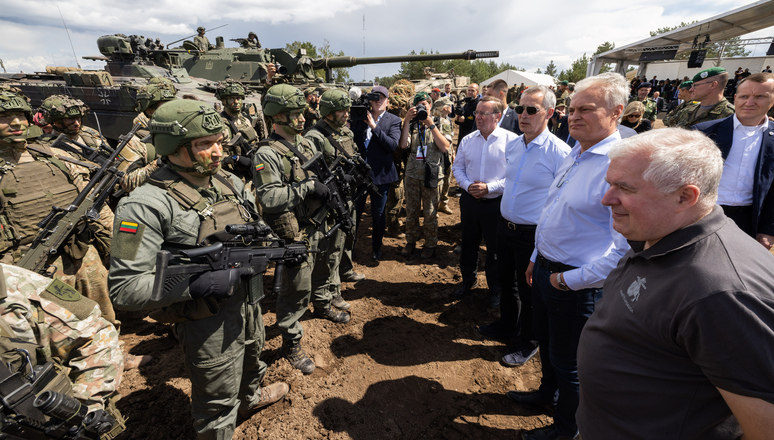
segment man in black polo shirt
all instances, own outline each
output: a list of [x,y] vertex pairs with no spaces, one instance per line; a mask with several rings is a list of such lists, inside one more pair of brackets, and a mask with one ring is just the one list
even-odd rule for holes
[[701,133],[672,128],[649,132],[620,142],[607,154],[611,161],[605,178],[611,185],[601,202],[612,210],[613,228],[628,239],[631,247],[603,284],[604,295],[583,330],[578,351],[580,405],[576,416],[583,440],[637,438],[738,438],[743,431],[745,439],[769,439],[774,431],[774,379],[771,350],[774,345],[774,257],[723,215],[723,211],[716,203],[723,164],[720,152],[711,140]]

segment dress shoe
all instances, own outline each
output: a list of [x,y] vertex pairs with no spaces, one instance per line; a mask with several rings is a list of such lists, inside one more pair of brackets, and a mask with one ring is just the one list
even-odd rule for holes
[[492,308],[498,308],[500,304],[501,298],[501,294],[499,289],[494,289],[496,290],[490,290],[489,303],[489,307]]
[[353,270],[342,275],[340,280],[343,282],[357,282],[365,279],[367,277],[363,274],[354,272]]
[[540,411],[549,415],[553,415],[555,408],[555,403],[552,398],[547,398],[538,391],[506,391],[506,396],[511,400],[522,406]]
[[410,258],[415,250],[417,244],[413,243],[407,243],[403,248],[401,251],[401,256],[405,258]]
[[453,252],[457,254],[461,254],[462,249],[460,244],[457,247],[456,245],[453,251]]
[[426,260],[434,258],[436,255],[436,247],[425,247],[422,252],[420,256],[420,259]]
[[345,311],[350,309],[350,304],[346,302],[340,293],[332,298],[331,305],[336,308],[340,310],[344,310]]
[[293,367],[300,370],[304,375],[310,374],[314,371],[315,367],[314,363],[306,354],[298,342],[293,343],[286,343],[285,350],[285,356]]
[[581,438],[577,433],[572,437],[561,435],[554,424],[524,432],[521,436],[522,440],[577,440]]
[[372,256],[373,260],[378,261],[380,261],[382,258],[383,254],[381,248],[380,249],[374,250]]
[[463,282],[456,290],[453,295],[458,298],[460,298],[464,297],[468,295],[472,289],[476,287],[477,283],[475,283],[472,285],[465,285]]
[[239,416],[243,419],[248,419],[261,409],[273,404],[283,399],[289,390],[289,385],[283,382],[278,382],[268,386],[261,387],[261,394],[257,402],[256,402],[249,408],[240,408],[238,411]]
[[315,308],[314,313],[315,317],[329,320],[335,323],[344,324],[348,323],[350,321],[350,317],[349,313],[343,311],[335,310],[332,307],[328,306],[322,309],[318,308]]

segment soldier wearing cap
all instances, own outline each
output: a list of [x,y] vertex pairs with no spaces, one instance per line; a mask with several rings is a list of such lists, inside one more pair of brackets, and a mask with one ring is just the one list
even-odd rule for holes
[[673,101],[677,104],[675,108],[670,111],[663,120],[664,125],[669,127],[676,126],[676,121],[680,119],[680,115],[686,108],[698,103],[692,100],[691,88],[693,83],[694,82],[689,80],[681,83],[678,88],[678,99]]
[[[452,103],[450,98],[443,97],[438,100],[433,102],[433,117],[435,124],[439,126],[440,131],[451,145],[453,136],[453,129],[451,123],[450,115],[452,111]],[[454,213],[448,205],[448,193],[450,185],[451,173],[451,165],[454,159],[454,149],[449,148],[448,152],[444,154],[443,167],[444,174],[440,182],[439,195],[438,211],[450,215]]]
[[557,99],[562,99],[566,101],[570,96],[569,89],[568,91],[569,86],[569,82],[566,80],[564,80],[559,83],[560,88],[555,91]]
[[204,53],[211,49],[216,48],[212,45],[211,45],[208,39],[205,35],[205,28],[200,26],[197,30],[198,35],[194,37],[194,43],[197,47],[201,53]]
[[[346,92],[336,89],[332,89],[323,93],[320,99],[320,113],[323,118],[306,132],[305,138],[312,142],[316,149],[323,153],[326,163],[330,166],[339,157],[350,158],[358,154],[352,131],[347,126],[351,104],[351,100]],[[355,230],[348,233],[338,230],[332,238],[321,240],[320,247],[327,248],[328,257],[327,261],[330,273],[327,285],[315,285],[315,289],[329,289],[333,296],[331,305],[341,310],[349,310],[350,306],[343,298],[340,291],[340,281],[358,281],[365,279],[364,275],[354,272],[354,268],[349,268],[349,271],[340,273],[340,265],[344,256],[348,251],[350,261],[354,242]],[[354,200],[347,200],[351,218],[355,222]]]
[[[323,235],[319,228],[330,226],[325,219],[323,226],[312,223],[312,217],[329,195],[328,187],[314,178],[314,174],[300,167],[316,153],[314,145],[302,136],[305,119],[303,115],[306,105],[304,94],[295,87],[285,84],[280,84],[271,87],[266,93],[264,111],[273,120],[273,134],[259,143],[259,147],[253,158],[255,191],[265,219],[279,237],[287,241],[306,240],[311,249],[320,249],[319,242]],[[299,320],[307,310],[310,300],[313,304],[315,316],[327,319],[337,323],[348,323],[351,315],[331,307],[332,291],[317,287],[327,285],[329,277],[326,252],[319,252],[309,256],[305,262],[296,267],[287,267],[283,274],[281,292],[277,300],[277,321],[283,338],[285,354],[293,367],[309,375],[316,366],[301,347],[303,328]]]
[[175,323],[175,333],[181,345],[192,387],[191,410],[199,439],[231,439],[238,415],[247,419],[258,410],[282,399],[289,389],[283,382],[266,387],[259,386],[268,367],[260,359],[265,337],[260,303],[263,279],[246,268],[209,271],[195,275],[186,283],[180,283],[168,289],[158,301],[151,298],[156,268],[156,256],[159,251],[193,247],[209,243],[208,237],[224,225],[255,221],[254,198],[240,179],[221,169],[223,132],[225,128],[221,118],[213,108],[192,100],[174,100],[160,107],[151,117],[150,128],[157,151],[164,159],[164,165],[151,175],[149,181],[120,201],[116,213],[110,275],[111,297],[116,307],[123,310],[156,310],[153,315],[158,321]]
[[728,81],[728,73],[723,67],[713,67],[702,71],[693,76],[693,83],[691,88],[692,98],[697,104],[688,105],[681,113],[672,119],[671,126],[686,128],[702,122],[725,118],[734,114],[735,108],[722,94]]
[[644,82],[639,85],[637,89],[637,96],[632,96],[629,100],[629,102],[640,101],[643,105],[645,109],[642,118],[650,120],[651,122],[655,122],[658,111],[657,103],[654,99],[647,97],[650,93],[652,86],[651,82]]
[[322,116],[318,107],[320,102],[320,94],[323,92],[319,89],[321,88],[309,87],[304,90],[304,94],[306,102],[306,107],[304,111],[305,124],[304,129],[305,132],[317,123]]

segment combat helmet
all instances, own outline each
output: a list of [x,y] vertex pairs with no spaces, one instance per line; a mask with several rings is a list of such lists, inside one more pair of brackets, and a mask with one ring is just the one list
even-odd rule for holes
[[150,107],[155,104],[162,102],[170,101],[176,99],[177,90],[171,82],[167,81],[158,81],[160,82],[151,83],[139,89],[136,96],[135,110],[139,112],[143,112]]
[[348,109],[352,106],[352,102],[348,94],[342,90],[338,89],[331,89],[324,92],[320,98],[319,105],[320,111],[320,115],[324,117],[336,111]]
[[90,109],[79,99],[64,95],[52,95],[45,99],[41,105],[40,110],[44,116],[44,123],[49,124],[66,118],[81,117],[85,117]]
[[[153,137],[153,143],[158,154],[162,156],[167,156],[175,152],[179,146],[189,143],[189,149],[191,140],[219,133],[224,130],[222,119],[215,109],[199,101],[182,99],[172,101],[160,107],[153,115],[149,124],[149,130]],[[194,156],[189,150],[189,155]]]
[[32,122],[33,117],[32,114],[32,110],[27,101],[24,97],[14,92],[2,90],[0,93],[0,113],[7,112],[12,112],[16,111],[24,113],[28,121]]
[[237,96],[243,99],[247,93],[244,87],[240,83],[233,81],[227,81],[225,82],[219,82],[216,86],[215,94],[215,98],[221,100],[228,98],[228,97]]
[[300,109],[304,109],[306,105],[304,94],[297,88],[287,84],[278,84],[268,89],[265,97],[264,114],[271,116],[275,116],[282,112]]

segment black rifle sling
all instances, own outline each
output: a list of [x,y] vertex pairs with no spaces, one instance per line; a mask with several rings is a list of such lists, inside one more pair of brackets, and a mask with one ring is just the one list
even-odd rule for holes
[[320,120],[315,127],[320,131],[336,150],[343,154],[347,159],[352,159],[352,157],[341,145],[333,136],[335,134],[332,128],[328,123],[323,120]]

